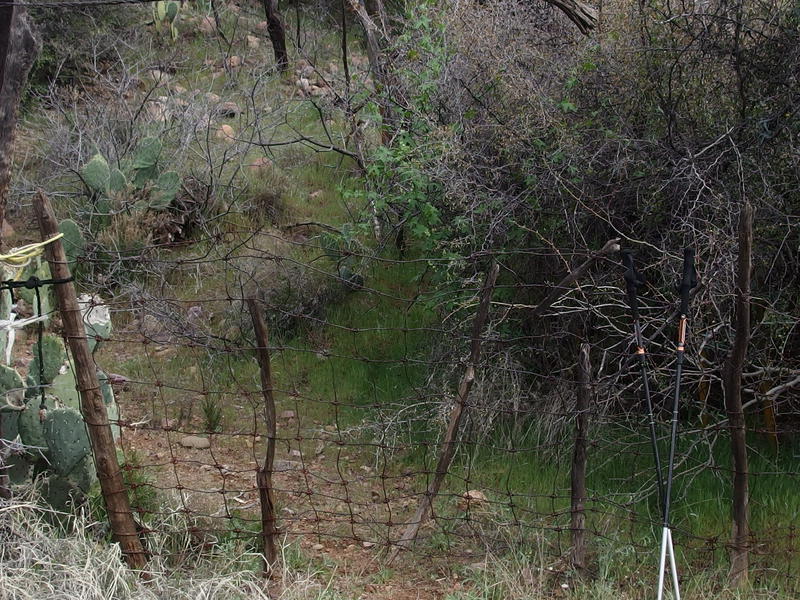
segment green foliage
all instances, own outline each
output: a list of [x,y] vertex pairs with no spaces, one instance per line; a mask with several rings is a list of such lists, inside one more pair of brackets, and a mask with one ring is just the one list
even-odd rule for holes
[[71,271],[74,272],[79,259],[85,255],[86,247],[85,239],[77,223],[70,219],[65,219],[59,225],[59,231],[63,234],[62,243],[68,259]]
[[83,459],[90,454],[90,445],[84,421],[79,412],[71,408],[59,408],[48,411],[42,425],[43,435],[48,448],[51,466],[57,474],[68,477]]
[[204,428],[207,433],[215,433],[221,430],[223,416],[223,412],[216,399],[217,398],[207,395],[203,397],[201,406],[204,422]]
[[89,189],[98,194],[107,194],[110,180],[110,171],[108,163],[104,157],[98,152],[85,164],[81,170],[82,177]]
[[170,208],[181,188],[182,180],[179,174],[174,171],[160,171],[159,162],[163,149],[161,141],[156,137],[144,137],[136,147],[132,160],[122,161],[122,168],[110,168],[106,159],[99,153],[93,156],[82,168],[82,177],[95,201],[95,212],[101,216],[96,222],[102,228],[108,227],[109,221],[108,216],[121,211],[128,210],[161,212]]
[[156,30],[160,32],[163,27],[168,27],[172,41],[176,40],[178,36],[178,31],[175,22],[180,9],[180,5],[177,1],[171,0],[160,0],[153,5],[153,17]]
[[47,385],[51,384],[58,374],[66,358],[66,352],[63,342],[58,336],[46,332],[42,337],[41,343],[42,355],[42,361],[40,364],[39,353],[40,344],[37,340],[32,349],[33,357],[29,370],[29,377],[35,386],[42,384]]

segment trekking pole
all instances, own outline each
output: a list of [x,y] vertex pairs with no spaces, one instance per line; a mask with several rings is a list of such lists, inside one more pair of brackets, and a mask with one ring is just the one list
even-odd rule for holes
[[624,274],[629,304],[633,321],[636,349],[643,386],[642,394],[645,400],[647,409],[651,444],[654,458],[659,508],[663,512],[664,491],[662,469],[660,454],[658,447],[654,412],[651,398],[644,345],[638,308],[638,289],[646,283],[635,267],[632,250],[626,249],[622,252],[623,264],[626,270]]
[[667,552],[669,553],[674,596],[676,600],[680,600],[680,594],[674,550],[670,526],[670,507],[674,468],[674,463],[677,439],[678,415],[682,369],[684,359],[690,290],[697,285],[696,274],[694,266],[694,250],[690,248],[684,248],[683,272],[679,290],[681,301],[677,338],[675,382],[672,413],[670,445],[667,476],[664,497],[662,538],[659,568],[658,594],[657,599],[662,600],[664,591],[664,571]]

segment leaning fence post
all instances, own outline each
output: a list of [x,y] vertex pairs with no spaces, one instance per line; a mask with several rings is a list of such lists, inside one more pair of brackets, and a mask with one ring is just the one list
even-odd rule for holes
[[388,558],[389,562],[395,559],[401,549],[409,547],[415,540],[420,528],[428,519],[432,511],[434,498],[438,495],[441,486],[448,471],[457,447],[457,440],[460,426],[467,404],[468,397],[475,379],[475,372],[481,353],[483,328],[487,320],[492,296],[499,271],[499,265],[494,261],[487,271],[480,295],[480,303],[472,325],[470,358],[459,385],[456,402],[453,406],[441,446],[434,476],[420,502],[414,517],[407,523],[404,531],[396,546]]
[[268,346],[269,342],[267,327],[259,310],[257,302],[253,299],[245,299],[253,323],[256,342],[257,357],[260,369],[262,393],[264,400],[264,416],[267,429],[266,433],[267,443],[265,459],[256,476],[261,507],[262,547],[264,558],[264,574],[270,576],[277,559],[277,553],[275,538],[277,534],[272,476],[276,442],[276,412],[274,399],[270,357]]
[[571,474],[571,520],[572,542],[572,564],[580,573],[586,570],[585,558],[586,551],[585,532],[585,503],[587,498],[586,479],[588,415],[591,391],[590,384],[591,365],[590,360],[590,345],[585,343],[580,346],[579,358],[577,366],[577,377],[578,383],[577,392],[575,438]]
[[[53,279],[66,281],[53,286],[62,320],[64,334],[67,339],[75,365],[75,372],[81,399],[81,412],[87,427],[98,477],[109,518],[114,539],[118,542],[129,565],[137,569],[144,568],[146,561],[146,555],[136,529],[120,467],[117,459],[116,448],[97,376],[96,366],[90,352],[81,313],[62,242],[57,240],[45,246],[45,255],[49,263]],[[59,234],[58,224],[49,201],[43,192],[39,191],[33,201],[43,242]]]

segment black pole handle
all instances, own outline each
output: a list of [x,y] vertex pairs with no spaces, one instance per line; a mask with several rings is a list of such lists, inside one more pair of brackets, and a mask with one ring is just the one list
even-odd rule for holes
[[693,248],[687,247],[684,250],[683,270],[681,283],[679,287],[679,291],[681,299],[680,315],[687,315],[689,308],[689,297],[691,289],[697,285],[696,273],[694,260],[695,258],[695,252]]

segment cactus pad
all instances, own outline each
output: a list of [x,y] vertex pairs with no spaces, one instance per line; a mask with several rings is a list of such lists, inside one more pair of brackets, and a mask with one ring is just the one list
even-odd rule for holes
[[105,158],[99,153],[93,156],[82,168],[81,175],[87,186],[94,192],[98,194],[103,194],[107,193],[110,177],[110,171],[109,166]]
[[85,424],[83,419],[78,412],[70,408],[58,408],[48,412],[42,425],[44,437],[49,451],[48,456],[51,465],[58,474],[67,476],[72,473],[75,468],[91,451]]
[[167,209],[173,201],[180,189],[181,183],[181,177],[174,171],[166,171],[159,176],[155,187],[152,192],[149,208],[158,211]]
[[52,334],[44,334],[42,339],[43,371],[43,381],[39,380],[40,376],[39,355],[39,343],[37,340],[32,349],[33,359],[30,364],[29,371],[29,377],[35,386],[42,384],[48,385],[58,376],[66,358],[66,352],[63,343],[60,338]]
[[134,179],[134,184],[138,187],[142,187],[149,181],[156,179],[157,170],[156,166],[162,149],[162,145],[159,139],[154,137],[147,137],[142,140],[135,154],[133,166],[136,173]]
[[59,230],[63,235],[62,242],[69,264],[70,269],[74,271],[78,259],[84,256],[85,252],[85,240],[81,231],[76,222],[70,219],[66,219],[59,224]]

